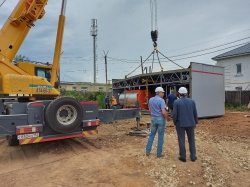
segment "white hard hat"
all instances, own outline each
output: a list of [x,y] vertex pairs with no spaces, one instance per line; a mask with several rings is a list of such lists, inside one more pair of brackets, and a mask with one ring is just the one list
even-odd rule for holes
[[157,87],[155,90],[156,94],[158,92],[165,92],[162,87]]
[[178,92],[181,94],[187,94],[188,92],[186,88],[184,87],[180,87]]

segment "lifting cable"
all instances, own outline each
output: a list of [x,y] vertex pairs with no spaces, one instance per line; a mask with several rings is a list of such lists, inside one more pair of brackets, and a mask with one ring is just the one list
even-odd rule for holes
[[[157,18],[157,4],[156,0],[150,0],[150,4],[151,18],[151,36],[152,40],[154,43],[154,47],[158,46],[157,45],[156,40],[157,42],[158,34]],[[156,24],[155,25],[155,26],[152,25]]]
[[184,69],[185,68],[181,66],[170,59],[164,55],[159,51],[158,50],[159,53],[173,63],[178,66]]
[[[157,53],[159,53],[173,63],[178,66],[182,68],[183,68],[183,67],[179,65],[164,55],[159,51],[158,51],[157,47],[157,43],[156,42],[158,37],[158,33],[157,18],[157,4],[156,0],[150,0],[151,19],[151,37],[153,42],[154,50],[152,53],[154,54],[155,52],[157,55],[158,61],[161,68],[161,71],[163,71],[163,68],[160,61],[159,54]],[[153,72],[154,55],[153,56],[152,66],[152,70]],[[155,20],[155,27],[153,27],[153,23]],[[155,7],[155,11],[154,9]],[[154,16],[155,14],[155,18]]]
[[178,66],[184,69],[185,68],[181,66],[176,63],[164,55],[159,51],[158,52],[157,46],[157,42],[156,42],[158,37],[158,33],[157,18],[157,0],[150,0],[150,4],[151,18],[151,38],[153,42],[154,49],[152,53],[148,56],[148,58],[141,63],[138,67],[124,77],[126,78],[131,74],[137,70],[138,68],[142,67],[143,64],[149,59],[152,54],[153,56],[152,62],[152,66],[151,69],[153,73],[153,66],[155,59],[155,52],[157,56],[157,58],[162,72],[163,70],[163,68],[160,61],[159,54],[159,53],[164,57],[166,58],[173,63]]
[[157,55],[158,61],[162,71],[163,71],[163,67],[162,67],[158,53],[162,54],[157,50]]
[[157,56],[161,69],[162,72],[163,70],[163,69],[160,63],[158,53],[157,47],[157,43],[156,42],[158,37],[158,33],[157,18],[157,4],[156,0],[150,0],[150,4],[151,18],[151,36],[153,43],[154,49],[152,53],[153,54],[152,67],[151,67],[153,72],[154,56],[154,52],[155,54],[156,52]]
[[127,76],[128,76],[134,72],[139,68],[150,58],[153,53],[151,53],[147,58],[147,59],[142,62],[141,65],[140,65],[135,69],[124,77],[127,78]]
[[154,50],[153,53],[151,54],[153,54],[152,67],[151,66],[153,72],[153,68],[154,58]]

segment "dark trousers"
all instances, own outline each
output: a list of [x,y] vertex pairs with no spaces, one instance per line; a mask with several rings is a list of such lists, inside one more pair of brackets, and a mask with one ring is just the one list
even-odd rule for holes
[[110,104],[106,104],[106,109],[110,109]]
[[195,141],[194,126],[192,127],[182,127],[176,126],[177,136],[178,136],[179,150],[179,158],[184,159],[186,159],[185,139],[185,131],[187,134],[189,144],[190,156],[190,158],[193,160],[197,159],[196,158],[196,154]]

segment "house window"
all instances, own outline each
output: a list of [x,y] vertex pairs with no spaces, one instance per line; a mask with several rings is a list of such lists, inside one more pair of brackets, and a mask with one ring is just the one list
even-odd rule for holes
[[74,85],[72,88],[73,91],[76,91],[76,87]]
[[81,91],[83,92],[87,92],[88,91],[88,87],[81,87]]
[[103,87],[99,87],[99,92],[103,91]]
[[242,71],[241,64],[236,64],[236,67],[237,75],[241,75],[242,73]]

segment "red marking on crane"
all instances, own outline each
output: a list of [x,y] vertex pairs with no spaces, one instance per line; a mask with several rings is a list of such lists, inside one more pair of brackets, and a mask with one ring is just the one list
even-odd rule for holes
[[36,103],[31,103],[31,106],[43,106],[43,103],[41,102],[34,102]]
[[97,104],[99,103],[94,101],[86,102],[83,101],[79,103],[83,105],[84,104]]

